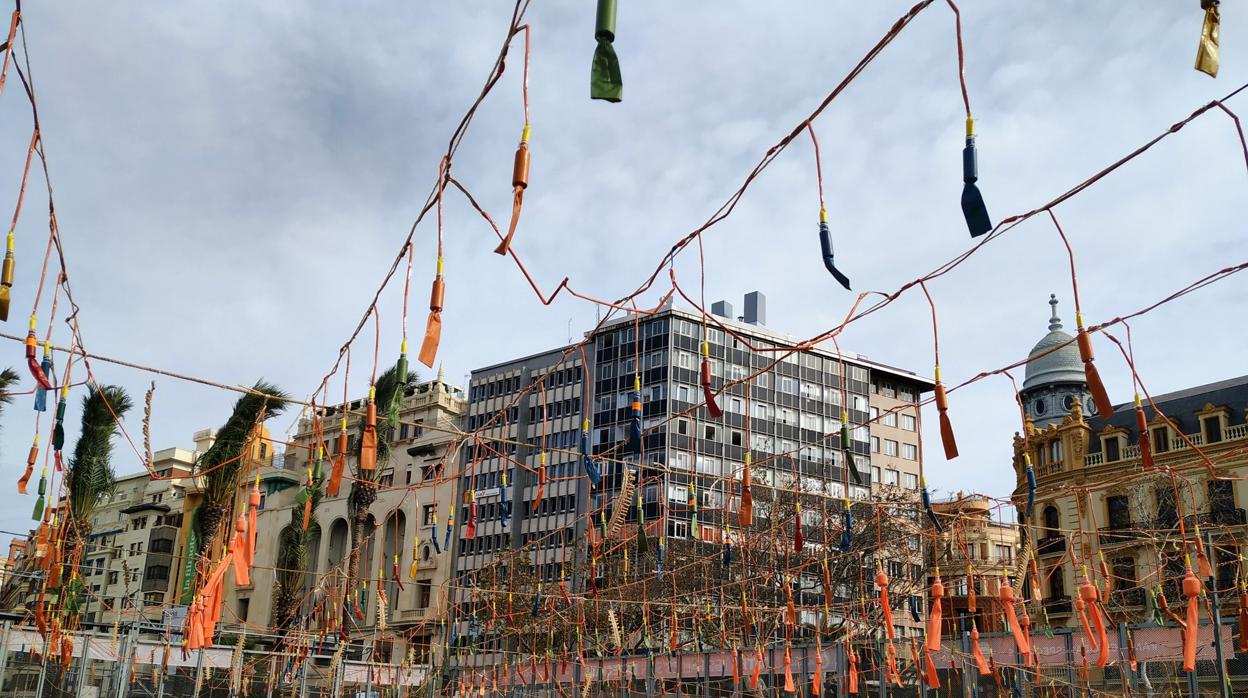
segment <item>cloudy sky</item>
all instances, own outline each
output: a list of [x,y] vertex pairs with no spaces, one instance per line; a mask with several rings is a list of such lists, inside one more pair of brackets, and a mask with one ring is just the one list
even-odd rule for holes
[[[250,383],[262,375],[301,397],[312,392],[358,321],[429,190],[448,136],[488,74],[510,17],[510,3],[99,2],[26,3],[26,29],[70,274],[89,351],[227,383]],[[749,2],[628,2],[620,9],[617,44],[625,79],[625,101],[614,106],[587,98],[594,3],[546,0],[532,6],[532,174],[516,246],[546,291],[567,275],[578,291],[615,299],[633,289],[671,245],[719,207],[766,149],[794,127],[909,7],[910,1],[771,3]],[[1225,7],[1222,73],[1215,81],[1191,69],[1202,17],[1196,2],[966,2],[962,3],[969,87],[979,132],[981,184],[994,219],[1034,208],[1248,79],[1248,15]],[[970,246],[958,205],[963,122],[951,11],[938,2],[922,13],[817,121],[838,260],[860,290],[893,290]],[[1133,311],[1210,272],[1248,258],[1242,224],[1248,179],[1230,119],[1211,113],[1058,210],[1078,256],[1085,314],[1092,323]],[[837,324],[855,298],[834,284],[819,260],[814,157],[804,140],[787,150],[755,184],[730,218],[706,234],[707,300],[764,290],[772,328],[805,338]],[[943,369],[949,384],[1022,358],[1045,331],[1048,293],[1059,294],[1068,323],[1074,320],[1064,251],[1048,220],[1036,218],[986,246],[956,272],[929,285],[941,313]],[[554,346],[594,325],[596,308],[566,296],[542,307],[511,263],[493,254],[494,234],[454,195],[445,209],[447,297],[441,358],[449,378],[460,381],[471,368]],[[1145,383],[1155,393],[1242,374],[1244,278],[1234,277],[1135,322],[1136,355]],[[1004,495],[1013,487],[1009,444],[1018,419],[1008,381],[996,377],[950,397],[963,455],[955,464],[931,457],[928,478],[941,491],[965,489]],[[498,221],[509,213],[511,158],[523,123],[518,52],[480,110],[453,169]],[[844,333],[842,348],[930,374],[932,345],[923,297],[912,292]],[[157,377],[153,446],[190,446],[192,431],[224,421],[235,394]],[[18,231],[18,278],[8,332],[21,334],[46,236],[46,203],[36,177]],[[29,109],[12,73],[0,103],[0,189],[13,201],[30,132]],[[26,397],[4,412],[1,454],[9,482],[20,476],[35,420]],[[417,229],[411,334],[418,336],[434,257],[433,226]],[[399,348],[399,284],[383,295],[381,356],[391,361]],[[24,531],[33,501],[0,487],[0,528]],[[1104,341],[1097,361],[1115,398],[1130,398],[1130,374]],[[97,362],[99,380],[125,385],[140,403],[150,376]],[[122,441],[114,463],[122,474],[141,469],[140,458]],[[678,259],[676,273],[692,289],[697,279],[696,253]],[[12,343],[8,364],[21,367],[21,346]],[[353,393],[365,389],[357,361]],[[283,433],[294,414],[273,423]],[[127,425],[139,433],[138,409]]]

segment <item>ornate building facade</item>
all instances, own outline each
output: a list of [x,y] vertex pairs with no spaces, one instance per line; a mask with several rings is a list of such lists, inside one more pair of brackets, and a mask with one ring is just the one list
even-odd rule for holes
[[1053,625],[1079,626],[1072,602],[1088,578],[1100,588],[1113,622],[1143,622],[1160,613],[1160,595],[1171,605],[1181,604],[1180,584],[1188,557],[1197,565],[1196,537],[1213,542],[1201,548],[1222,601],[1234,604],[1238,596],[1238,568],[1248,492],[1248,375],[1154,396],[1142,403],[1144,430],[1141,434],[1135,401],[1118,404],[1109,418],[1097,416],[1088,395],[1078,348],[1061,327],[1053,297],[1049,333],[1033,348],[1020,398],[1025,406],[1025,429],[1014,436],[1013,459],[1017,485],[1014,494],[1022,520],[1028,494],[1025,453],[1029,456],[1037,479],[1036,502],[1023,547],[1036,557],[1042,607]]

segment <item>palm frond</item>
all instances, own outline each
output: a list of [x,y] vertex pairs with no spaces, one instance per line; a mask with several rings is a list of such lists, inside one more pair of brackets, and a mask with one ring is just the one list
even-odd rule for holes
[[111,466],[112,437],[119,432],[118,422],[133,406],[125,389],[119,386],[92,386],[82,400],[81,433],[67,465],[68,473],[70,513],[82,534],[89,532],[90,516],[101,499],[112,493],[115,486],[115,477]]
[[257,424],[281,413],[287,405],[289,396],[278,387],[261,379],[255,383],[251,391],[238,399],[229,418],[219,430],[213,444],[196,462],[196,472],[205,474],[207,500],[218,505],[225,504],[234,493],[241,465],[240,458],[250,439]]
[[10,368],[5,368],[0,373],[0,413],[3,413],[3,407],[13,402],[14,396],[12,389],[21,382],[20,375]]
[[5,368],[0,373],[0,404],[11,404],[14,396],[11,389],[20,382],[21,378],[19,374],[11,368]]

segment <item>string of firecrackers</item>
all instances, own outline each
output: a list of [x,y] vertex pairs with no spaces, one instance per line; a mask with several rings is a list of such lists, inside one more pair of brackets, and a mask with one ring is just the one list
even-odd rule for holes
[[[971,155],[965,158],[965,162],[973,162],[973,131],[968,128],[968,134],[967,151],[965,155]],[[973,187],[973,177],[967,177],[967,185]],[[969,226],[972,218],[970,212],[966,212]],[[963,81],[963,97],[965,97],[965,81]],[[967,171],[973,170],[971,166],[967,166]],[[513,228],[509,233],[515,232]],[[970,120],[968,120],[968,126],[970,126]],[[952,7],[954,8],[956,13],[956,7]]]
[[[968,147],[973,147],[973,143],[968,143]],[[968,134],[968,138],[969,136],[971,134]],[[956,8],[955,9],[956,11]],[[969,218],[968,219],[969,221]]]

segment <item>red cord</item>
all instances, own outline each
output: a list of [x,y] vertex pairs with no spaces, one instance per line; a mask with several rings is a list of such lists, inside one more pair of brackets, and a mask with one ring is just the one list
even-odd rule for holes
[[818,189],[820,208],[821,211],[825,210],[825,205],[820,151],[818,142],[811,121],[806,121],[806,128],[811,138],[813,144],[817,174]]
[[410,286],[413,266],[414,248],[413,244],[409,241],[406,246],[407,248],[407,263],[405,281],[403,294],[401,327],[403,346],[406,347],[407,339],[407,323]]
[[952,0],[947,0],[949,7],[953,10],[955,17],[955,26],[957,46],[959,81],[965,109],[968,119],[971,115],[971,110],[965,76],[965,63],[961,23],[959,10]]

